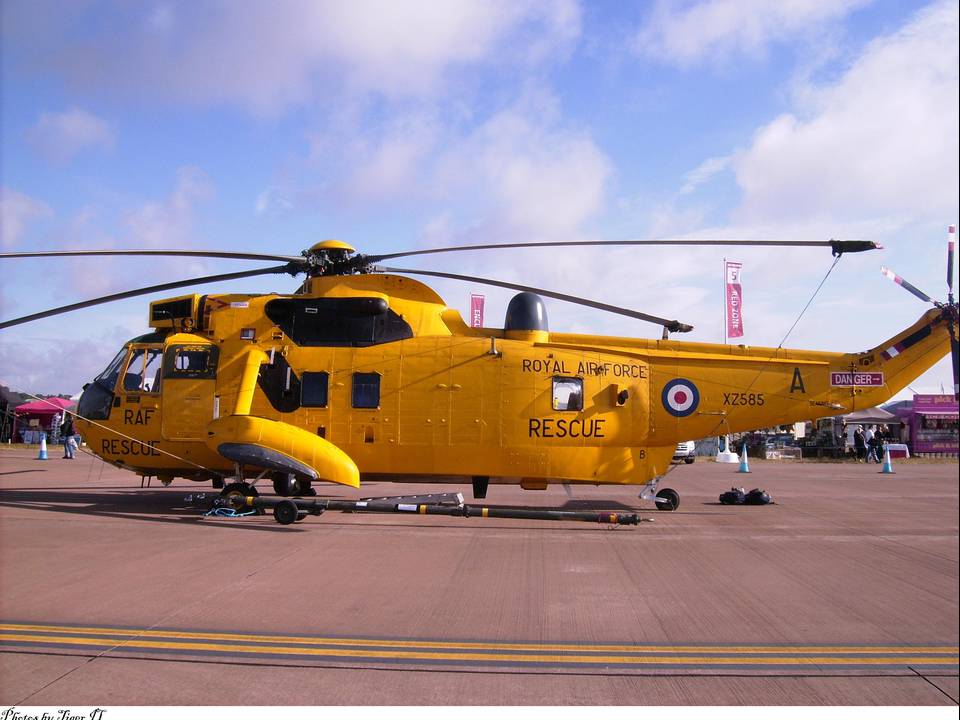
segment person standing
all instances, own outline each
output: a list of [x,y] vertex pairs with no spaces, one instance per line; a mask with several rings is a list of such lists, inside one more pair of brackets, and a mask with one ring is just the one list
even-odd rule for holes
[[61,439],[64,445],[64,454],[63,459],[75,459],[74,455],[76,448],[75,432],[71,415],[67,414],[66,418],[60,428]]
[[878,425],[874,437],[874,456],[877,463],[882,463],[883,461],[884,445],[887,431],[884,425]]
[[875,434],[873,426],[868,426],[865,432],[866,456],[866,460],[868,463],[873,459],[874,441]]
[[857,426],[854,433],[854,448],[857,462],[863,462],[865,457],[866,450],[865,437],[862,426]]

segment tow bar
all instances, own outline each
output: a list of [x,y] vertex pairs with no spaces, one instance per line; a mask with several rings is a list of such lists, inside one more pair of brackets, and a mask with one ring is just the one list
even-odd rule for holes
[[[245,497],[233,495],[226,497],[215,497],[212,506],[237,510],[249,508],[265,510],[271,507],[276,521],[285,526],[302,520],[308,515],[320,515],[326,511],[382,513],[398,513],[468,517],[594,522],[603,524],[624,525],[638,525],[641,520],[639,514],[604,511],[573,511],[480,506],[464,504],[460,495],[460,503],[453,504],[446,498],[430,498],[431,502],[410,502],[404,497],[354,501],[332,499],[273,497]],[[199,496],[192,503],[205,499]]]

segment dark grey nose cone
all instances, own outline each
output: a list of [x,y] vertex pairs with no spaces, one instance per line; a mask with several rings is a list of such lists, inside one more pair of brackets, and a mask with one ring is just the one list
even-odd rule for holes
[[545,304],[541,297],[534,293],[528,292],[521,292],[512,298],[507,308],[504,326],[504,330],[541,331],[548,331],[548,322]]

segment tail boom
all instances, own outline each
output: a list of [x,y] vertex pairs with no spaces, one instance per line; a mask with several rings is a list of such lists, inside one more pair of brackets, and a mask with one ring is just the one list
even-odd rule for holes
[[861,373],[881,374],[883,383],[867,387],[859,386],[848,388],[851,392],[852,410],[873,407],[888,400],[912,382],[950,352],[950,341],[949,324],[951,317],[956,321],[956,307],[944,306],[929,310],[913,325],[868,352],[848,355],[851,368]]

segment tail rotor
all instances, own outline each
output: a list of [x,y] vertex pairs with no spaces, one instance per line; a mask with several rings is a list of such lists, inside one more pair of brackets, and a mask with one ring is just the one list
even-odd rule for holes
[[886,267],[881,267],[882,274],[924,302],[928,302],[943,310],[947,322],[951,343],[951,351],[953,371],[953,388],[955,399],[960,399],[960,343],[957,331],[958,313],[953,291],[953,285],[956,232],[956,226],[952,225],[948,227],[947,278],[948,298],[946,303],[937,301]]
[[948,229],[947,283],[948,291],[948,304],[949,310],[948,325],[951,342],[951,350],[953,369],[954,391],[955,399],[960,399],[960,343],[957,336],[957,305],[954,299],[953,288],[954,264],[956,236],[956,226],[951,225]]

